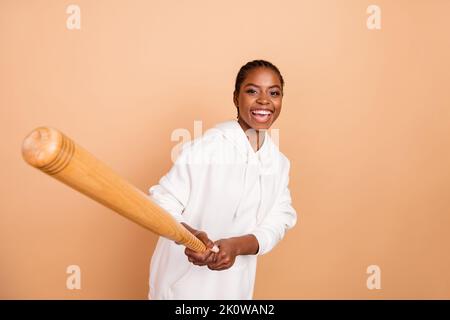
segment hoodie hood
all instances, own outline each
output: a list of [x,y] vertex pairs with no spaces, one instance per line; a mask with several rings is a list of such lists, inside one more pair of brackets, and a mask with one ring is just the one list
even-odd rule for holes
[[244,158],[248,164],[257,165],[262,175],[275,173],[278,166],[279,156],[279,152],[278,148],[272,140],[267,131],[264,131],[264,140],[263,144],[257,152],[254,151],[244,131],[239,124],[237,120],[231,120],[217,124],[214,128],[220,131],[224,138],[234,145],[236,149]]
[[[231,120],[217,124],[214,128],[220,131],[224,138],[234,145],[238,153],[242,155],[245,162],[244,171],[242,175],[242,180],[240,184],[242,190],[238,205],[234,213],[234,218],[238,217],[241,213],[239,210],[247,185],[247,175],[249,166],[256,166],[258,174],[258,181],[261,195],[263,194],[263,190],[262,175],[275,174],[279,163],[279,152],[278,147],[274,144],[267,131],[264,131],[264,140],[263,144],[257,152],[254,151],[244,131],[241,127],[237,120]],[[260,211],[262,196],[259,201],[257,219],[259,221],[260,216]]]

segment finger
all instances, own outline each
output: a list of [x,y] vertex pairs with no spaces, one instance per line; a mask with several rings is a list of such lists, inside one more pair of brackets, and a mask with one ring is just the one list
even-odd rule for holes
[[218,251],[220,252],[216,253],[215,254],[217,258],[216,260],[218,261],[221,260],[226,259],[228,256],[226,252],[224,251]]
[[185,248],[185,254],[190,256],[197,257],[205,256],[211,254],[211,252],[212,251],[208,250],[201,252],[197,252],[191,249],[187,248]]
[[220,271],[221,271],[229,269],[231,266],[227,265],[219,267],[215,270]]
[[215,266],[219,265],[220,261],[220,258],[216,257],[214,257],[212,262],[211,260],[211,263],[208,264],[212,267],[217,267]]
[[222,270],[227,269],[233,265],[233,263],[230,259],[226,258],[227,259],[223,259],[217,263],[216,264],[214,267],[218,270]]
[[218,246],[214,244],[213,243],[213,247],[209,249],[211,251],[215,253],[218,253],[220,250]]
[[231,260],[228,256],[221,256],[223,257],[219,257],[219,258],[215,263],[211,264],[211,267],[215,268],[213,269],[218,269],[224,267],[222,266],[230,265],[230,266],[232,265]]
[[[206,255],[210,256],[209,255],[216,252],[216,249],[214,249],[214,244],[211,242],[213,246],[212,249],[207,250],[203,252],[197,252],[191,249],[186,247],[185,250],[185,254],[188,255],[195,256]],[[218,250],[217,251],[218,253]]]
[[231,266],[226,264],[222,264],[217,266],[212,266],[208,265],[208,268],[211,270],[216,271],[220,271],[225,270],[231,267]]
[[203,259],[199,259],[191,256],[187,259],[193,263],[205,263],[205,260]]
[[215,263],[217,259],[217,255],[213,253],[206,259],[205,260],[205,264],[210,264]]
[[186,253],[186,255],[195,261],[201,263],[205,263],[210,257],[213,253],[209,251],[208,251],[204,253],[195,253],[197,252],[191,253]]
[[221,266],[219,266],[212,269],[212,270],[217,271],[221,271],[225,270],[229,268],[229,266],[223,265]]
[[203,266],[207,264],[206,263],[198,260],[196,260],[191,257],[188,258],[189,262],[190,262],[195,265],[199,266]]
[[213,240],[210,240],[205,232],[201,232],[196,235],[203,243],[204,243],[207,248],[212,248],[214,246],[214,242],[211,241]]
[[189,250],[185,250],[185,255],[191,259],[194,260],[202,260],[201,255],[198,255],[195,251]]
[[223,261],[219,259],[220,260],[218,260],[215,262],[211,264],[208,265],[213,269],[216,269],[221,266],[225,264],[224,263]]
[[193,263],[197,265],[201,265],[202,266],[207,265],[207,264],[212,262],[212,255],[207,255],[209,256],[206,256],[201,259],[193,259]]

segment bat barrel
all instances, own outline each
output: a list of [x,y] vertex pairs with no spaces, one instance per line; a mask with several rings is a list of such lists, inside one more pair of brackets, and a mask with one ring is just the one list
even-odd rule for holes
[[182,244],[198,252],[206,251],[205,245],[148,196],[138,189],[120,177],[102,162],[98,160],[68,137],[56,129],[48,127],[39,127],[31,132],[24,140],[22,146],[22,156],[27,163],[117,212],[123,216],[135,222],[157,234]]

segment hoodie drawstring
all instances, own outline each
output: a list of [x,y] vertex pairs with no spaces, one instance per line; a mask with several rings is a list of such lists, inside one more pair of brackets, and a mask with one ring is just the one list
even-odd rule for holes
[[[234,218],[236,218],[239,214],[239,210],[241,206],[242,200],[245,194],[245,192],[247,185],[247,176],[248,170],[250,163],[249,158],[250,160],[250,151],[247,152],[246,163],[244,173],[243,191],[241,193],[239,199],[238,204],[234,213]],[[260,162],[258,160],[257,165],[257,176],[260,194],[259,192],[259,200],[257,210],[257,219],[259,218],[263,195],[263,189],[262,178],[263,172],[262,167]]]
[[240,195],[239,199],[238,204],[234,213],[233,219],[234,217],[235,219],[238,215],[239,209],[241,205],[241,203],[245,193],[246,184],[247,180],[247,175],[249,164],[249,159],[250,155],[249,152],[247,152],[246,161],[244,172],[244,176],[243,189]]

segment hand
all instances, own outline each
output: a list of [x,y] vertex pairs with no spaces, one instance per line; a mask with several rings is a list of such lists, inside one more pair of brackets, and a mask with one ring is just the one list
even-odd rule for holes
[[234,263],[237,255],[239,255],[240,247],[240,242],[239,238],[230,238],[226,239],[222,239],[215,242],[215,245],[219,247],[219,252],[214,254],[213,255],[210,263],[207,264],[209,269],[214,270],[220,271],[221,270],[225,270],[231,267]]
[[208,250],[202,253],[196,252],[188,248],[185,249],[185,253],[189,261],[195,265],[199,266],[203,266],[213,262],[214,254],[210,249],[213,248],[214,244],[208,237],[206,233],[202,231],[197,230],[191,227],[185,223],[182,223],[189,231],[195,235],[198,239],[204,243]]

